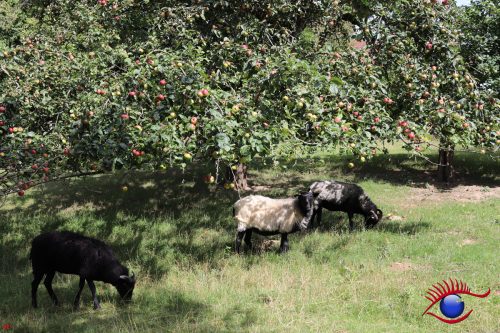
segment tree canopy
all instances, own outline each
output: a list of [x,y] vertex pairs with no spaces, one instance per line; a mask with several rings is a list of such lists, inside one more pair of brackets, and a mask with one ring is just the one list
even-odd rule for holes
[[446,1],[405,0],[397,2],[339,1],[145,1],[123,0],[75,1],[65,0],[20,2],[11,0],[1,4],[0,13],[9,23],[0,29],[0,44],[3,56],[0,60],[0,150],[1,194],[20,193],[36,183],[71,175],[126,168],[161,169],[170,166],[184,167],[194,161],[218,161],[227,165],[246,164],[256,157],[276,159],[293,156],[317,147],[336,146],[345,152],[352,152],[362,161],[376,154],[381,142],[403,140],[409,149],[418,154],[437,137],[442,149],[452,149],[456,145],[492,148],[498,145],[498,102],[487,77],[478,75],[470,65],[472,55],[457,30],[460,10]]

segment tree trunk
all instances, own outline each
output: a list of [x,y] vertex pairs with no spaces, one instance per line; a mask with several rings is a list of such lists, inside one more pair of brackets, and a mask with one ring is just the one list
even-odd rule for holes
[[454,147],[449,147],[447,148],[440,148],[439,153],[438,180],[444,182],[449,183],[453,178],[454,174],[453,165]]
[[241,190],[249,190],[250,188],[248,184],[247,175],[247,166],[241,163],[239,163],[236,170],[232,170],[229,166],[227,172],[227,179],[234,181],[234,182],[236,189]]

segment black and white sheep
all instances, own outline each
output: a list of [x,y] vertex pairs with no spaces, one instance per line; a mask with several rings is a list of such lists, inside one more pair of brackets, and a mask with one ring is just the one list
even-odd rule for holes
[[246,245],[251,249],[251,237],[253,231],[262,235],[270,235],[281,234],[281,241],[280,250],[282,253],[288,251],[288,234],[301,230],[306,229],[311,219],[313,211],[313,196],[311,192],[307,192],[294,198],[276,199],[258,195],[251,195],[238,200],[234,205],[233,210],[233,214],[237,222],[237,234],[235,244],[235,251],[240,254],[240,248],[243,237]]
[[314,210],[312,222],[316,216],[317,226],[321,223],[322,208],[332,211],[342,211],[347,213],[349,218],[349,227],[352,232],[353,228],[353,214],[362,214],[365,218],[365,225],[368,229],[374,227],[382,218],[383,214],[365,193],[361,187],[355,184],[336,181],[321,181],[313,183],[310,187],[310,191],[314,194]]
[[52,288],[52,281],[56,272],[79,275],[79,288],[74,303],[75,309],[79,307],[80,296],[86,281],[92,294],[94,309],[100,308],[100,304],[96,295],[96,289],[93,281],[101,281],[112,284],[116,288],[123,299],[130,300],[135,286],[135,275],[129,276],[128,269],[119,263],[110,247],[101,241],[71,232],[63,231],[63,232],[56,231],[41,234],[33,239],[30,256],[32,264],[34,278],[32,282],[32,306],[37,308],[37,288],[45,274],[44,284],[54,304],[58,305],[58,300]]

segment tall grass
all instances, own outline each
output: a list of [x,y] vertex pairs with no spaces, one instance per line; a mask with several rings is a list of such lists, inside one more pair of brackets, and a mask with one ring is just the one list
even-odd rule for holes
[[[442,201],[417,203],[412,200],[414,188],[432,185],[431,167],[420,160],[407,160],[403,152],[386,156],[381,156],[354,170],[344,169],[345,161],[339,157],[319,156],[286,164],[287,168],[270,168],[260,164],[253,165],[251,176],[255,184],[267,186],[266,194],[274,196],[292,195],[316,180],[333,178],[358,181],[384,212],[405,217],[399,221],[384,220],[374,230],[364,231],[358,217],[356,232],[348,233],[346,214],[326,212],[320,229],[290,236],[290,252],[284,256],[277,253],[279,242],[257,235],[255,252],[238,256],[233,253],[235,227],[231,217],[231,205],[238,197],[237,192],[209,189],[197,182],[207,172],[200,166],[183,173],[177,170],[153,174],[133,172],[54,183],[28,193],[24,198],[11,198],[0,211],[0,324],[11,323],[14,332],[377,332],[496,332],[500,331],[500,298],[494,290],[500,290],[500,267],[498,263],[500,238],[499,199],[492,199],[475,202],[459,202],[443,195]],[[30,290],[31,274],[28,253],[31,239],[40,232],[57,229],[77,231],[107,241],[114,249],[120,259],[136,273],[138,280],[132,304],[121,304],[113,287],[102,283],[97,284],[102,307],[99,311],[92,310],[90,292],[85,288],[81,310],[73,311],[71,305],[77,289],[78,277],[56,274],[54,289],[63,305],[53,307],[42,284],[39,290],[39,309],[30,308]],[[476,293],[492,288],[492,294],[485,300],[463,295],[467,309],[474,308],[470,317],[461,323],[449,326],[422,314],[429,302],[422,296],[432,284],[447,278],[463,279]],[[467,155],[458,155],[460,181],[465,184],[479,184],[487,190],[498,185],[498,165],[489,160]],[[129,183],[129,192],[119,190],[123,182]]]

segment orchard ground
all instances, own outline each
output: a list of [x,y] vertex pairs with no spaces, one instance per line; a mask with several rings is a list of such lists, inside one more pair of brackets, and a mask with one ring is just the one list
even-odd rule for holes
[[[27,192],[24,198],[10,197],[0,210],[0,300],[0,324],[12,324],[14,332],[307,332],[451,332],[459,328],[461,332],[500,332],[500,268],[498,264],[500,236],[500,183],[498,162],[485,155],[473,153],[458,153],[456,159],[459,178],[452,188],[442,188],[433,181],[434,167],[421,159],[408,159],[404,152],[394,149],[390,155],[379,156],[353,169],[346,168],[349,157],[322,155],[309,159],[281,162],[285,169],[260,163],[251,166],[251,180],[258,192],[274,196],[287,196],[307,188],[313,181],[332,178],[359,182],[387,216],[375,229],[364,232],[360,216],[354,233],[348,233],[346,214],[326,212],[320,229],[290,237],[290,253],[278,256],[279,239],[255,236],[256,251],[239,256],[232,253],[235,230],[231,207],[238,197],[237,192],[222,189],[214,191],[200,181],[207,172],[201,165],[186,171],[170,170],[157,174],[125,173],[53,183]],[[103,309],[96,311],[92,309],[89,288],[84,288],[82,308],[73,312],[71,305],[77,289],[77,276],[55,275],[54,289],[63,305],[53,307],[43,285],[39,289],[39,309],[33,310],[30,304],[31,271],[28,256],[31,239],[40,232],[58,229],[81,232],[108,242],[123,262],[135,272],[138,279],[132,304],[122,305],[113,287],[98,282],[97,287]],[[456,325],[448,325],[422,313],[429,303],[424,297],[426,290],[433,284],[449,277],[467,282],[473,292],[482,293],[491,287],[491,295],[484,299],[464,295],[465,309],[475,309],[468,319]],[[127,183],[128,191],[122,191],[122,184]]]

